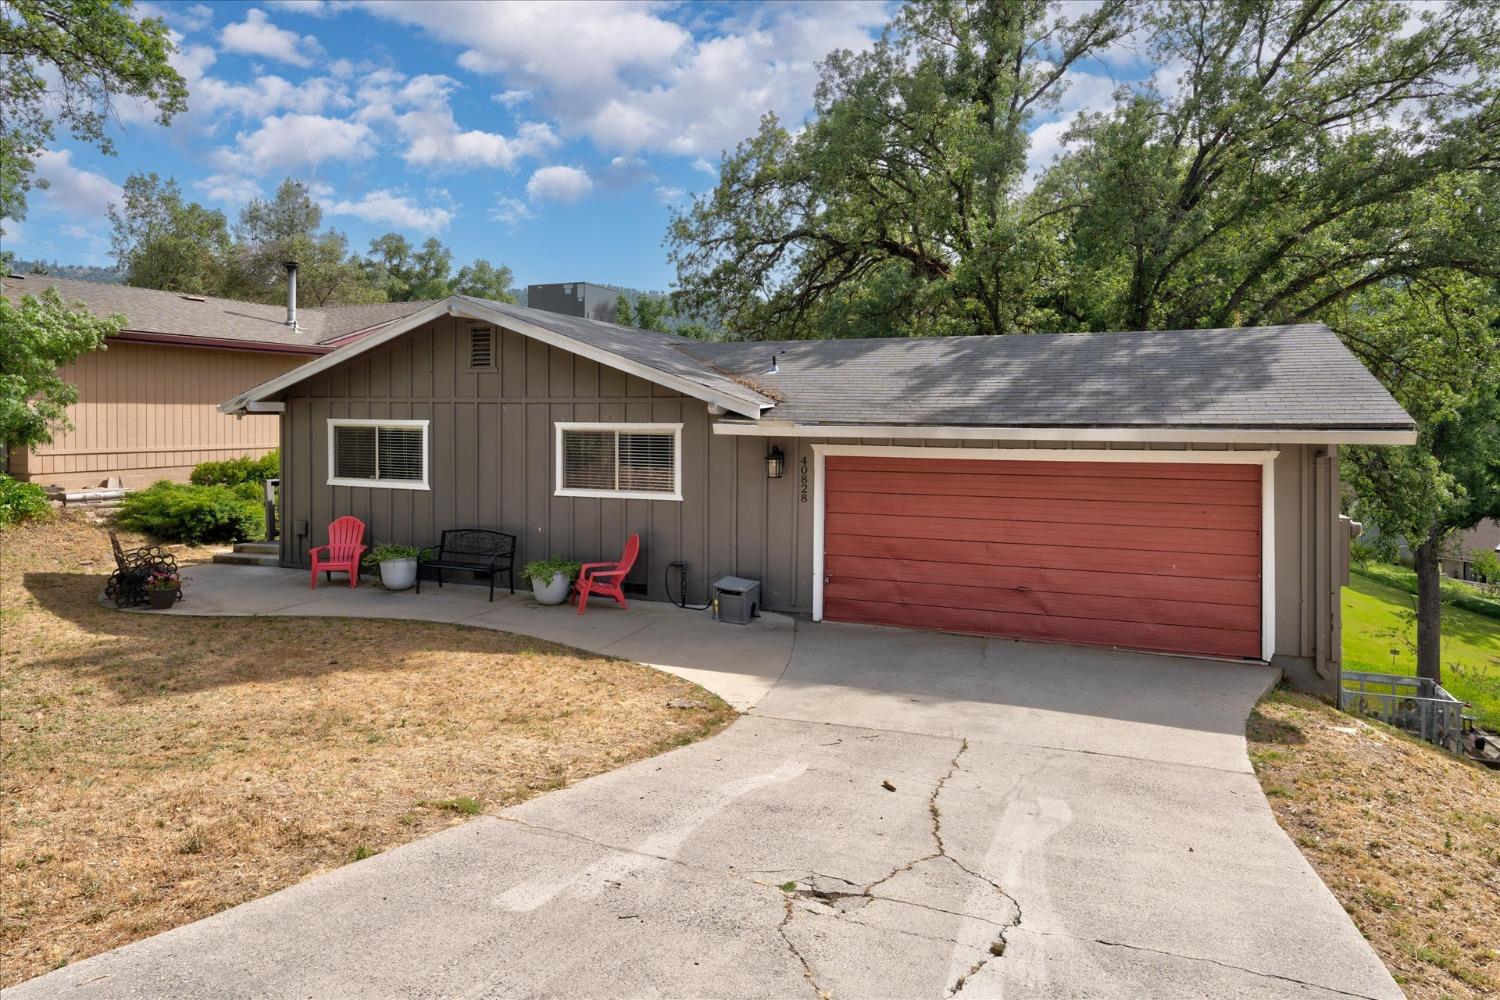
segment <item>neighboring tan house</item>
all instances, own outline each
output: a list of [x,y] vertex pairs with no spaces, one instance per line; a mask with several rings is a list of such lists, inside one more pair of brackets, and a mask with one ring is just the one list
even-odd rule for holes
[[275,419],[240,420],[219,412],[216,405],[226,397],[334,350],[333,344],[372,330],[423,307],[426,303],[398,303],[301,310],[290,325],[286,306],[243,302],[40,275],[4,277],[2,294],[13,300],[54,287],[66,303],[81,302],[98,316],[121,314],[127,319],[121,334],[108,340],[106,349],[85,355],[59,372],[80,390],[80,402],[67,410],[74,429],[29,452],[17,448],[9,457],[9,473],[19,479],[74,491],[118,481],[124,487],[139,487],[163,478],[185,481],[194,464],[244,455],[260,456],[278,445],[278,428]]
[[[1442,571],[1450,577],[1466,580],[1480,580],[1473,561],[1475,553],[1483,551],[1493,552],[1500,556],[1500,520],[1487,519],[1471,529],[1457,533],[1448,541],[1441,563]],[[1499,579],[1484,582],[1500,583]]]
[[628,583],[655,600],[676,595],[674,560],[689,564],[688,600],[704,603],[709,582],[729,574],[761,581],[763,606],[823,619],[1272,661],[1308,687],[1328,689],[1337,676],[1340,645],[1338,591],[1347,563],[1347,530],[1339,519],[1337,445],[1414,443],[1414,421],[1322,324],[1206,331],[822,341],[709,343],[455,295],[225,402],[225,413],[281,412],[283,564],[302,567],[334,518],[350,513],[367,523],[371,541],[432,545],[444,527],[489,527],[519,536],[519,562],[553,555],[588,560],[617,558],[630,533],[642,536],[642,554]]

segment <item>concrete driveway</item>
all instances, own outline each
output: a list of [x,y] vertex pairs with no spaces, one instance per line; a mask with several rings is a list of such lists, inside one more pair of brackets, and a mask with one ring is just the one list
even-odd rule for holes
[[[636,653],[709,683],[720,671],[750,711],[721,735],[473,821],[199,922],[49,974],[6,992],[6,997],[881,997],[1142,998],[1401,997],[1399,989],[1333,897],[1277,825],[1245,758],[1243,720],[1274,675],[1265,667],[838,625],[798,623],[771,616],[748,628],[701,624],[683,612],[646,605],[633,632],[608,608],[569,626],[549,610],[549,628],[595,628],[602,649],[674,635]],[[525,614],[519,605],[481,611],[450,618],[480,625]]]

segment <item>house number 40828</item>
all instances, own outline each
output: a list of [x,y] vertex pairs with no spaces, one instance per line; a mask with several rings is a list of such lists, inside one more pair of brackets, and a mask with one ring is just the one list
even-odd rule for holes
[[809,496],[808,486],[809,480],[809,466],[807,456],[802,456],[799,461],[799,501],[807,504]]

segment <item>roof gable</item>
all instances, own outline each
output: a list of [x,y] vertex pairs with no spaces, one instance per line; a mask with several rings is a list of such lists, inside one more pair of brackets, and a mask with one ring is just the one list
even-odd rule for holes
[[451,315],[488,323],[620,370],[748,418],[757,418],[772,402],[710,364],[679,349],[683,337],[539,311],[467,296],[455,295],[439,301],[239,395],[219,406],[225,412],[247,412],[273,400],[295,385],[402,336],[438,318]]

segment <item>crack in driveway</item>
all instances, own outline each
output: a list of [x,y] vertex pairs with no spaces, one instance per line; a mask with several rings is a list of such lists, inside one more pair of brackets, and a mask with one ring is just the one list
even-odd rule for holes
[[[972,869],[950,854],[943,835],[940,796],[947,784],[961,768],[962,757],[969,749],[968,739],[963,739],[946,772],[938,779],[928,797],[927,807],[935,850],[898,866],[879,878],[863,885],[835,876],[812,874],[781,887],[787,894],[786,912],[777,929],[788,947],[805,968],[808,979],[817,988],[815,973],[807,959],[795,945],[788,930],[797,911],[796,900],[803,900],[823,909],[805,908],[805,912],[868,926],[879,926],[847,916],[877,901],[912,906],[985,924],[997,929],[997,934],[987,947],[977,947],[953,938],[929,938],[980,953],[980,957],[958,976],[945,994],[952,998],[963,990],[967,982],[993,959],[1004,956],[1007,932],[1021,924],[1021,908],[1018,901],[994,880]],[[947,909],[891,895],[876,894],[878,888],[926,863],[945,861],[969,878],[975,880],[1008,904],[1014,916],[1006,921],[998,921],[980,914]],[[830,881],[841,883],[849,889],[831,888],[823,884]]]

